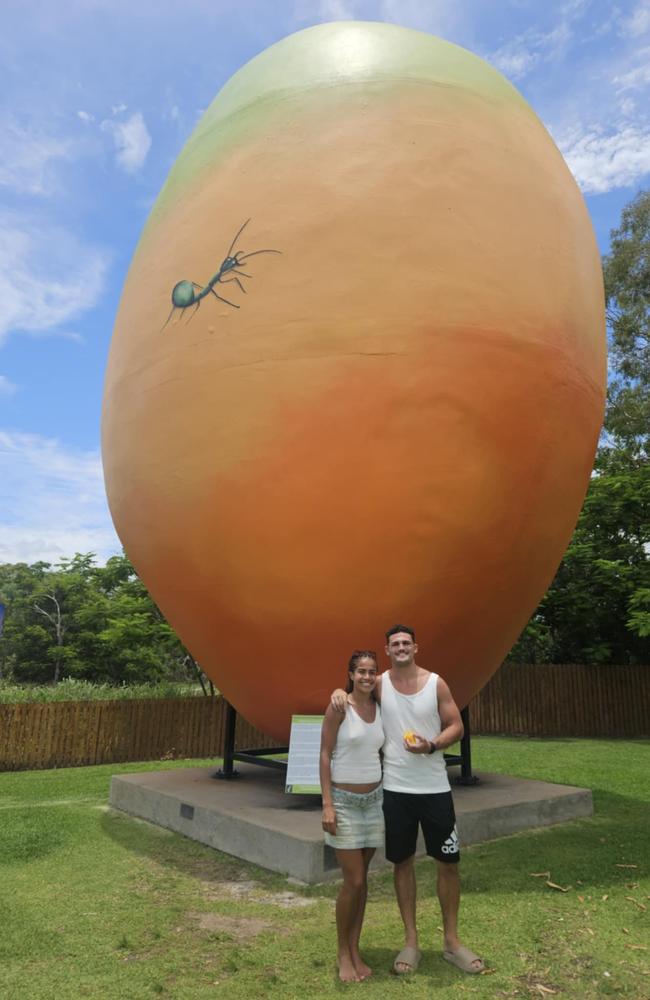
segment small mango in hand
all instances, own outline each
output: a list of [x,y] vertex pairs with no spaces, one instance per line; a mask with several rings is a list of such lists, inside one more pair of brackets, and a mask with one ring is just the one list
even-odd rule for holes
[[417,742],[417,736],[414,731],[410,730],[404,731],[403,737],[406,742],[413,745]]

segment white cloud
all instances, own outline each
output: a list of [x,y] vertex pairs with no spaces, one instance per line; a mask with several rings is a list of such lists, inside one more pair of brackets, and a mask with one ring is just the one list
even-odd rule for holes
[[620,31],[622,35],[630,37],[637,37],[650,31],[650,0],[641,0],[629,16],[622,18],[620,24]]
[[79,333],[75,331],[69,330],[57,329],[56,334],[57,338],[71,341],[80,344],[85,344],[86,342],[85,338]]
[[636,102],[632,98],[628,97],[622,100],[620,104],[620,109],[621,113],[627,117],[632,117],[636,112]]
[[432,32],[451,37],[459,21],[462,17],[461,5],[454,0],[293,0],[292,23],[295,28],[305,23],[347,20],[367,20],[388,22]]
[[557,12],[557,23],[551,31],[544,31],[533,27],[509,40],[487,56],[488,60],[509,78],[513,80],[522,79],[537,65],[559,60],[564,56],[575,35],[574,24],[583,14],[586,7],[586,0],[568,0]]
[[650,46],[641,49],[637,52],[635,61],[639,64],[624,73],[619,75],[614,76],[612,82],[617,85],[618,92],[638,89],[642,88],[650,84]]
[[616,131],[607,133],[598,127],[582,133],[576,132],[559,140],[558,145],[584,194],[598,194],[633,184],[650,171],[650,129],[625,124]]
[[77,115],[79,119],[87,123],[90,123],[94,121],[94,116],[84,110],[78,110]]
[[452,0],[381,0],[381,10],[380,19],[386,21],[436,33],[449,37],[454,34],[454,29],[461,14],[462,5]]
[[319,17],[325,20],[349,20],[355,18],[354,4],[344,0],[320,0],[319,9]]
[[490,62],[510,79],[515,80],[521,79],[526,76],[539,60],[539,53],[533,50],[531,46],[527,44],[523,38],[519,38],[508,43],[490,55]]
[[16,126],[10,122],[0,122],[0,185],[19,193],[35,195],[45,195],[51,193],[54,183],[52,163],[57,160],[70,160],[73,155],[73,145],[70,141],[44,134],[31,132]]
[[298,25],[308,22],[321,21],[351,20],[360,16],[359,9],[360,0],[293,0],[292,20]]
[[57,326],[75,319],[96,304],[104,290],[108,267],[108,255],[102,250],[84,244],[64,230],[23,219],[9,213],[0,213],[0,343],[12,329],[41,334],[54,331]]
[[0,396],[8,396],[13,394],[17,390],[17,386],[13,383],[4,375],[0,374]]
[[101,128],[112,133],[116,149],[116,162],[126,173],[135,173],[143,166],[151,145],[151,137],[141,112],[136,112],[123,122],[118,122],[107,120],[102,122]]
[[105,497],[100,456],[97,451],[85,451],[67,448],[58,441],[37,435],[0,430],[0,480],[3,486],[3,499],[0,526],[0,562],[31,562],[42,560],[53,562],[77,552],[96,552],[101,561],[120,551],[120,545],[111,523]]

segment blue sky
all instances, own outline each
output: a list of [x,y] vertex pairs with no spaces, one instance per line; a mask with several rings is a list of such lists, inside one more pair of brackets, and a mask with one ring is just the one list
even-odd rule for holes
[[101,560],[119,549],[104,499],[99,442],[102,385],[111,332],[124,277],[144,222],[170,168],[202,112],[232,73],[263,49],[289,33],[325,21],[348,19],[387,21],[430,32],[475,51],[502,71],[520,90],[552,133],[583,191],[603,253],[624,205],[650,182],[650,0],[611,3],[604,0],[254,0],[22,0],[3,0],[0,107],[0,562],[56,560],[77,552],[95,551]]

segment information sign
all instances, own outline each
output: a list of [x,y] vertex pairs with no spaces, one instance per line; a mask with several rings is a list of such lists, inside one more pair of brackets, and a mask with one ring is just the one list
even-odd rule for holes
[[319,761],[322,721],[324,717],[320,715],[294,715],[292,718],[285,789],[287,793],[308,794],[320,794]]

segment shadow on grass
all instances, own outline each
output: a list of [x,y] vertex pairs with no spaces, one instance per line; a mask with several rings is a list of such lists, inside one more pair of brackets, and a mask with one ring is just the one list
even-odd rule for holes
[[399,982],[410,986],[419,981],[428,980],[430,986],[432,978],[436,988],[453,986],[476,978],[460,972],[443,959],[441,944],[437,942],[432,945],[427,942],[422,944],[422,956],[416,975],[397,976],[392,970],[395,959],[404,944],[399,936],[393,948],[375,947],[362,943],[361,951],[364,959],[373,971],[373,982],[383,980],[386,984]]
[[[545,877],[530,877],[548,871],[548,880],[565,888],[569,886],[582,892],[620,887],[644,874],[648,861],[647,830],[647,809],[644,803],[630,797],[601,792],[597,797],[595,817],[529,831],[466,848],[463,854],[462,873],[464,894],[505,894],[547,890]],[[115,812],[103,814],[101,822],[105,833],[125,849],[171,867],[184,874],[214,882],[252,879],[263,885],[286,883],[285,876],[264,869],[172,832]],[[435,867],[429,858],[418,861],[419,880],[425,893],[435,883]],[[372,873],[372,880],[379,895],[392,894],[392,875],[389,869]],[[327,883],[298,889],[306,894],[330,897],[337,893],[337,884]]]
[[599,792],[595,797],[595,815],[589,819],[582,819],[521,833],[502,839],[475,845],[464,852],[464,892],[516,892],[529,889],[535,881],[544,888],[546,879],[530,877],[549,870],[551,874],[549,880],[565,888],[580,882],[583,891],[621,886],[645,873],[648,861],[647,806],[636,799],[612,793]]
[[9,810],[2,813],[2,821],[0,825],[0,869],[12,866],[19,866],[38,861],[59,850],[75,840],[78,835],[76,828],[71,823],[61,823],[60,815],[56,815],[53,810],[37,809],[28,807]]
[[102,815],[101,824],[104,833],[126,850],[160,864],[168,865],[181,874],[197,878],[205,882],[213,882],[253,880],[263,886],[276,884],[280,881],[286,884],[286,878],[174,832],[116,811],[108,811]]

